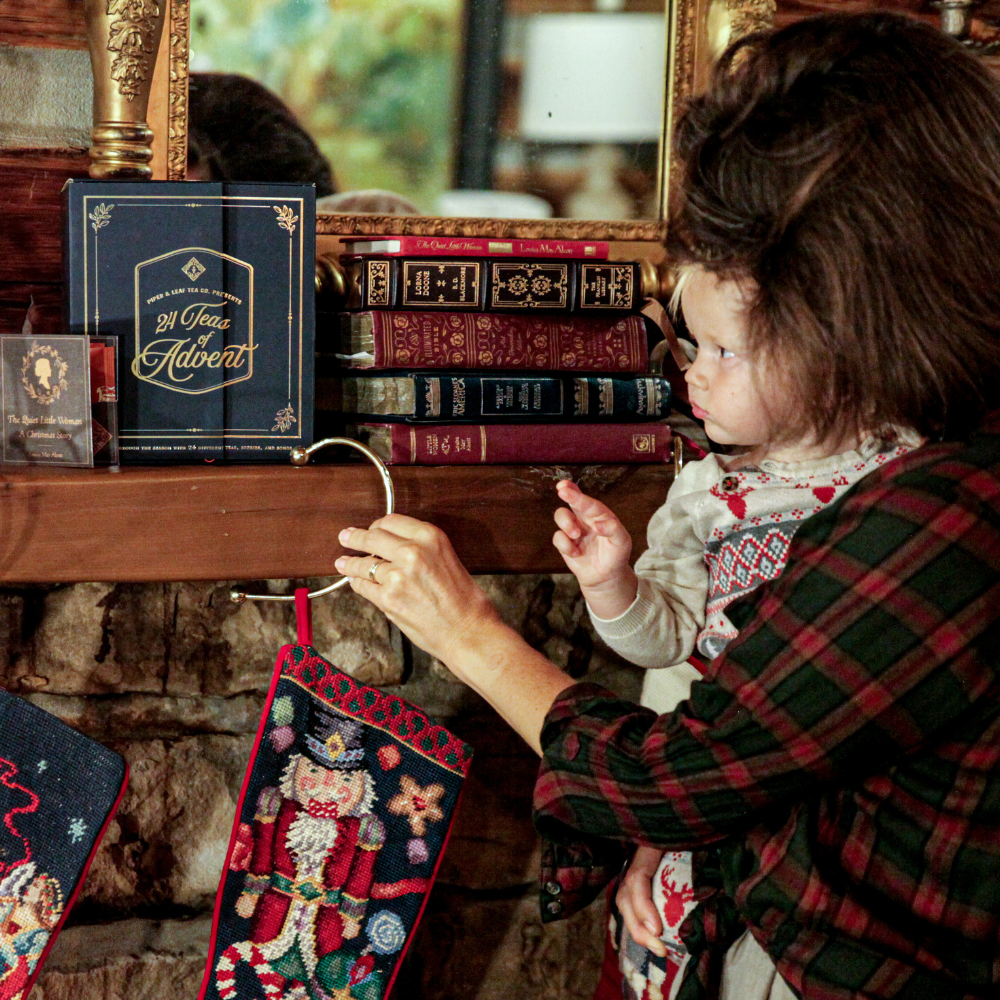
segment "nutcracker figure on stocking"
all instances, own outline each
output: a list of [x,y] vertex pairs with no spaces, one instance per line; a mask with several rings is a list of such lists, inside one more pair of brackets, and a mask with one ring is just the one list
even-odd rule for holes
[[[250,921],[250,939],[239,952],[254,968],[268,996],[282,996],[291,1000],[327,1000],[337,995],[340,968],[333,959],[345,940],[359,936],[368,904],[377,854],[386,840],[383,824],[372,812],[376,799],[373,778],[365,766],[364,727],[358,721],[329,712],[322,704],[311,702],[309,725],[287,760],[278,787],[265,787],[259,794],[252,829],[252,843],[240,845],[250,855],[243,891],[236,903],[236,912]],[[224,994],[225,967],[236,955],[220,963],[220,995]]]

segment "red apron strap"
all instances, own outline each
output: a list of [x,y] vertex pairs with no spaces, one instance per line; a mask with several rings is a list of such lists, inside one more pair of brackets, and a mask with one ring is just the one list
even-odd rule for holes
[[311,646],[312,642],[311,616],[310,609],[309,592],[308,588],[300,588],[295,591],[296,622],[297,630],[297,641],[299,645]]

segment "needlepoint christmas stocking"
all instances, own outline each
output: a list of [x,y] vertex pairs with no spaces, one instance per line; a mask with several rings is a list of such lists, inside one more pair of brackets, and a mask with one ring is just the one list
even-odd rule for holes
[[0,690],[0,1000],[24,1000],[30,991],[78,893],[107,826],[116,811],[127,784],[127,767],[120,756],[76,732],[53,716],[31,704]]
[[303,643],[281,649],[248,773],[240,797],[225,870],[217,899],[212,942],[200,1000],[382,1000],[388,992],[421,913],[440,860],[472,753],[470,748],[414,706],[389,693],[359,684]]

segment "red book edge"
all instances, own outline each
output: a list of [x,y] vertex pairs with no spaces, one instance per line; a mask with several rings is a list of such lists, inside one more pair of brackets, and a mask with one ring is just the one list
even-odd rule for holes
[[[345,256],[404,256],[414,254],[431,257],[438,256],[460,256],[473,253],[485,256],[511,257],[522,256],[541,259],[564,260],[608,260],[609,246],[607,241],[510,239],[477,237],[432,237],[410,236],[388,236],[376,239],[371,237],[344,239]],[[351,251],[356,243],[387,243],[391,241],[400,242],[399,251],[378,250],[356,254]],[[434,242],[435,246],[420,245]],[[566,248],[557,252],[556,247]]]
[[[588,437],[588,429],[596,425],[584,423],[548,424],[542,425],[529,423],[452,425],[446,424],[358,423],[357,427],[375,427],[389,430],[390,455],[387,465],[445,465],[546,464],[555,461],[571,464],[661,464],[668,460],[667,449],[672,439],[670,424],[665,422],[648,421],[639,423],[598,424],[604,436],[625,435],[638,433],[655,434],[657,448],[651,453],[654,457],[647,461],[637,460],[631,451],[627,457],[590,459],[549,459],[530,454],[532,446],[531,438],[539,427],[544,427],[546,434],[558,433],[561,427],[573,432],[572,437],[585,441]],[[482,458],[459,462],[450,460],[450,453],[433,462],[417,461],[427,436],[438,433],[453,426],[479,438]],[[501,459],[489,458],[489,435],[506,435],[509,430],[518,442],[506,441],[506,447],[525,445],[525,455],[508,455]]]

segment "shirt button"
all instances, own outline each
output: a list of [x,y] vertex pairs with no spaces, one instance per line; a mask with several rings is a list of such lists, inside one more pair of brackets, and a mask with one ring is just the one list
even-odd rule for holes
[[734,476],[727,476],[723,478],[721,485],[724,492],[731,493],[736,491],[739,487],[739,480]]
[[544,886],[545,892],[551,895],[556,896],[560,894],[562,890],[562,886],[558,882],[552,881],[547,881]]
[[563,908],[563,904],[558,901],[550,901],[546,907],[547,911],[551,914],[556,915],[562,912]]

